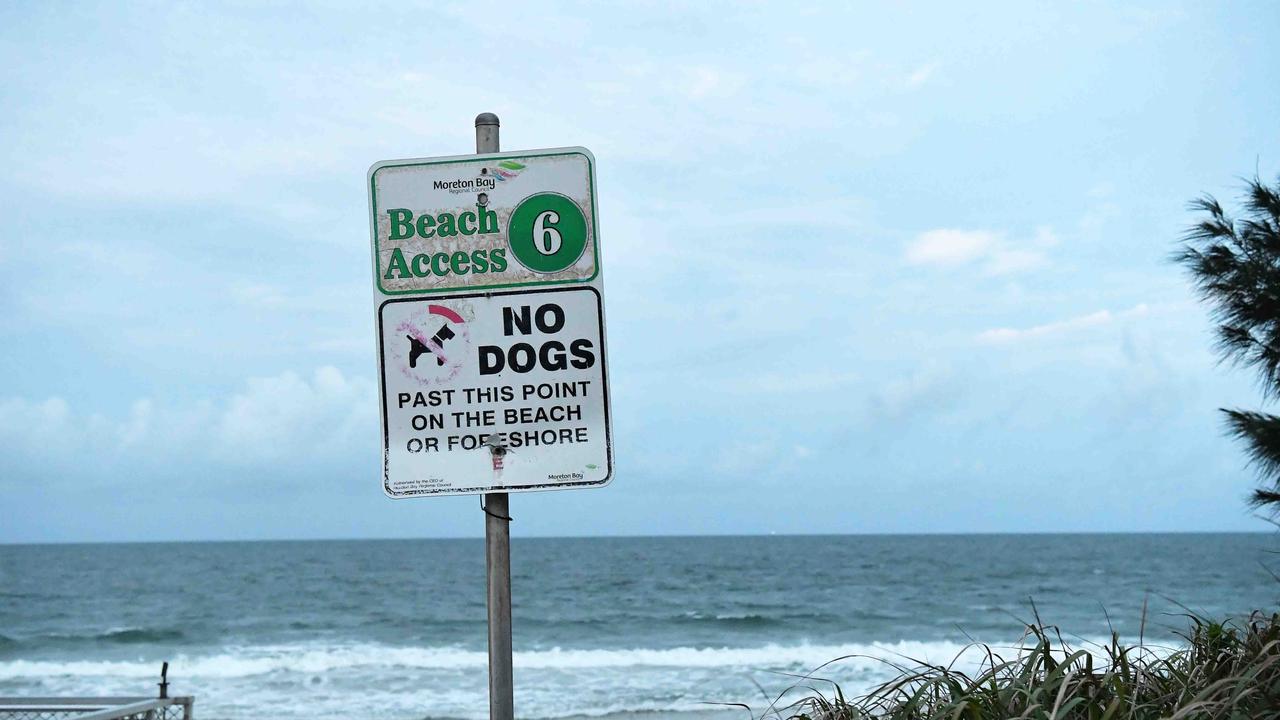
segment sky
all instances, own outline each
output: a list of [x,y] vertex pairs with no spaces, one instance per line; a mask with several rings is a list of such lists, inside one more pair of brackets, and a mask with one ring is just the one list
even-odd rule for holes
[[366,170],[377,160],[471,153],[477,112],[499,114],[503,150],[583,145],[595,153],[617,472],[608,488],[512,496],[513,535],[1177,531],[1266,530],[1243,502],[1256,481],[1239,446],[1224,436],[1217,407],[1259,407],[1260,393],[1249,371],[1220,364],[1211,349],[1212,322],[1169,257],[1193,216],[1185,204],[1206,191],[1233,205],[1244,178],[1280,176],[1280,95],[1275,92],[1280,14],[1271,3],[735,4],[397,3],[378,6],[3,3],[0,13],[0,542],[481,536],[484,522],[476,496],[391,501],[382,494]]

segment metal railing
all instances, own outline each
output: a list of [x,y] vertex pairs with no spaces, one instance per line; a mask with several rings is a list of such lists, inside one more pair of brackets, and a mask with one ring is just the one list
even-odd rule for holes
[[61,697],[0,698],[0,720],[193,720],[193,696],[164,698],[126,697],[77,698]]
[[193,696],[169,697],[167,674],[169,663],[164,662],[161,671],[158,697],[0,697],[0,720],[193,720]]

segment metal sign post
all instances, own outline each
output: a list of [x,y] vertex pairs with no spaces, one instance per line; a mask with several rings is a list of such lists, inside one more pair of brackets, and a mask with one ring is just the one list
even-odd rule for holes
[[383,493],[396,499],[464,494],[480,494],[485,514],[490,720],[514,720],[509,494],[602,487],[611,482],[614,468],[594,157],[585,147],[568,147],[499,152],[499,118],[486,112],[475,118],[476,154],[380,161],[368,171],[375,324],[378,354],[382,436],[381,479]]
[[[486,557],[490,720],[514,720],[512,652],[509,495],[503,491],[484,494]],[[491,113],[482,113],[475,118],[476,150],[478,154],[500,152],[498,116]]]

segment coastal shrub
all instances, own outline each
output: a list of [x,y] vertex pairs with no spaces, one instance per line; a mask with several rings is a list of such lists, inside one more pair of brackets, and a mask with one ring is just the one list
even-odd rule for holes
[[[1183,642],[1174,647],[1157,648],[1142,644],[1124,646],[1114,634],[1109,644],[1088,649],[1073,649],[1053,628],[1031,624],[1019,646],[1003,652],[977,643],[966,651],[982,654],[976,670],[963,672],[954,667],[920,663],[894,664],[900,675],[859,697],[846,698],[839,685],[820,693],[815,672],[788,690],[762,716],[761,720],[996,720],[1023,718],[1038,720],[1255,720],[1280,718],[1280,615],[1256,613],[1243,622],[1214,622],[1191,615],[1189,630],[1180,636]],[[783,707],[784,699],[802,688],[809,695]]]

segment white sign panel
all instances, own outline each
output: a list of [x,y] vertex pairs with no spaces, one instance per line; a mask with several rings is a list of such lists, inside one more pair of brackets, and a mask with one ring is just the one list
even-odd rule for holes
[[377,163],[369,172],[376,288],[380,295],[399,296],[456,291],[587,283],[597,279],[599,270],[594,193],[594,158],[584,147]]
[[382,407],[384,491],[393,498],[454,494],[602,487],[612,477],[612,448],[602,295],[595,224],[593,157],[582,148],[378,163],[369,172]]

